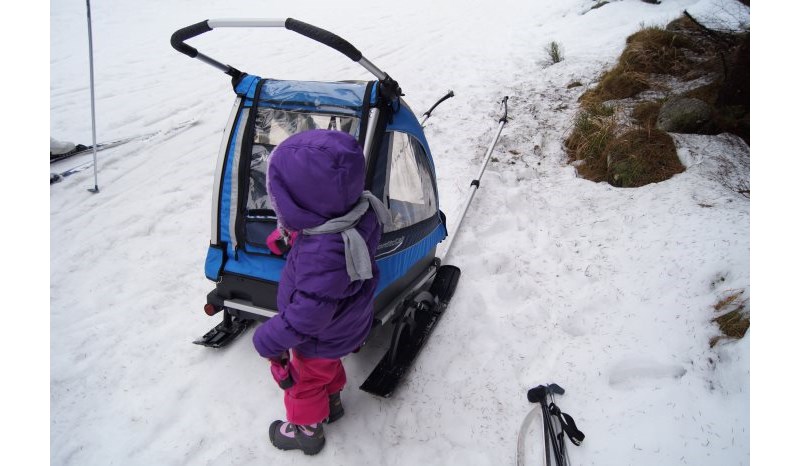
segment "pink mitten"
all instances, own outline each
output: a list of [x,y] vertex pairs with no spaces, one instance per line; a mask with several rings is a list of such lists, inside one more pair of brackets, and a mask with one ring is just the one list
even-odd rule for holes
[[270,370],[279,387],[285,390],[294,385],[294,381],[289,370],[289,356],[287,352],[284,352],[278,359],[271,358],[269,359],[271,364]]
[[281,232],[281,228],[277,228],[267,237],[267,246],[272,253],[279,256],[287,253],[293,244],[297,236],[298,232],[290,232],[288,238],[288,244],[287,240]]

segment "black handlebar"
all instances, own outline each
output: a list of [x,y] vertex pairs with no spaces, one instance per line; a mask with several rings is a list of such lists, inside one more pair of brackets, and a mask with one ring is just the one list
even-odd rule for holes
[[198,59],[232,76],[235,84],[243,73],[229,65],[224,64],[199,52],[193,47],[187,45],[185,41],[212,30],[217,27],[282,27],[321,43],[334,49],[360,64],[380,80],[380,91],[383,96],[393,101],[402,96],[402,91],[397,82],[363,57],[362,53],[347,41],[335,34],[307,23],[291,18],[284,19],[257,19],[253,20],[241,19],[219,19],[207,20],[179,29],[171,35],[170,43],[174,49],[192,58]]
[[170,42],[173,48],[182,53],[192,58],[197,58],[198,52],[195,48],[188,45],[184,42],[187,40],[212,30],[208,24],[208,19],[180,29],[171,36]]
[[287,18],[285,22],[285,28],[319,42],[332,48],[340,52],[352,60],[356,62],[362,59],[362,53],[347,41],[335,34],[328,31],[304,22],[291,18]]
[[[301,21],[290,18],[286,18],[284,25],[285,28],[319,42],[332,48],[338,51],[354,61],[358,62],[363,58],[362,53],[346,40],[335,34],[323,29]],[[185,41],[214,29],[209,24],[209,20],[205,20],[195,24],[185,27],[176,31],[171,37],[170,43],[174,49],[192,58],[197,58],[198,54],[197,49],[186,44]]]

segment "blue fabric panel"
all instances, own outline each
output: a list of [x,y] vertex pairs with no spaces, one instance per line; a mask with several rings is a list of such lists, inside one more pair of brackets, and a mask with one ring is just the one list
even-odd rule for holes
[[[440,224],[434,231],[415,245],[396,254],[377,261],[380,272],[380,278],[376,294],[379,293],[393,282],[401,277],[418,261],[424,257],[434,247],[446,237],[445,226]],[[284,259],[269,256],[249,254],[240,249],[237,258],[230,256],[225,264],[225,271],[256,278],[278,282],[285,263]]]
[[382,291],[392,283],[404,275],[415,263],[421,259],[434,247],[445,238],[446,234],[444,226],[440,224],[434,231],[415,245],[398,253],[379,260],[377,262],[380,272],[380,277],[378,286],[376,291],[376,295]]
[[254,97],[256,85],[260,77],[252,75],[246,75],[240,82],[237,86],[235,90],[236,94],[246,98],[251,99]]
[[249,254],[240,249],[238,252],[237,257],[229,256],[224,268],[225,271],[251,277],[278,282],[285,263],[284,259],[271,256]]
[[378,91],[379,85],[377,82],[376,84],[372,86],[372,88],[370,98],[370,106],[374,107],[375,106],[377,105],[378,99]]
[[[236,144],[238,132],[244,128],[243,113],[239,113],[234,128],[232,132],[231,143],[228,148],[226,164],[223,170],[221,184],[222,191],[218,215],[220,231],[219,241],[230,245],[232,242],[230,236],[229,221],[231,201],[231,183],[239,180],[231,180],[235,155],[237,149]],[[233,254],[232,247],[229,247],[229,256]]]
[[205,274],[208,279],[214,281],[218,281],[220,277],[220,273],[222,269],[224,256],[223,251],[220,247],[215,247],[211,246],[208,250],[205,265]]

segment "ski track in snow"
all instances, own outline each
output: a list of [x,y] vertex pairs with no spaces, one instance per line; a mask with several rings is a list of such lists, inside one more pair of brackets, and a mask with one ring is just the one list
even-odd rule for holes
[[[712,306],[730,290],[749,290],[749,200],[733,191],[748,180],[749,167],[734,161],[738,143],[732,138],[676,135],[676,144],[687,171],[666,182],[635,189],[617,189],[576,178],[562,147],[584,87],[565,89],[573,80],[588,85],[621,51],[626,36],[645,24],[664,24],[685,9],[700,14],[714,6],[710,0],[674,0],[657,6],[631,1],[616,2],[588,13],[589,0],[556,2],[414,2],[371,9],[312,2],[266,6],[250,0],[231,5],[183,1],[93,6],[99,142],[160,131],[157,135],[99,152],[100,195],[84,192],[93,182],[91,168],[51,186],[51,459],[54,464],[317,464],[513,464],[519,425],[532,407],[524,395],[534,385],[557,382],[568,392],[556,401],[588,436],[582,447],[568,447],[573,464],[749,464],[749,338],[710,349]],[[326,429],[327,446],[317,459],[269,446],[267,425],[283,415],[282,394],[250,343],[251,331],[226,351],[210,351],[189,343],[217,322],[200,313],[211,284],[203,277],[213,170],[233,96],[226,76],[171,50],[168,40],[174,30],[208,17],[290,17],[325,27],[347,39],[400,82],[412,107],[421,112],[450,88],[457,96],[438,107],[426,128],[436,164],[442,209],[454,220],[496,128],[502,96],[509,95],[509,120],[449,260],[463,269],[459,288],[435,333],[392,399],[378,399],[357,390],[386,347],[386,329],[346,362],[350,383],[343,394],[347,417]],[[284,30],[218,30],[189,41],[199,50],[243,70],[286,79],[369,79],[367,73],[332,51]],[[51,9],[51,136],[86,143],[91,137],[83,4],[52,4]],[[566,61],[545,67],[543,46],[552,39],[563,43]],[[528,445],[539,442],[541,432],[531,427]],[[539,458],[531,449],[528,465]]]

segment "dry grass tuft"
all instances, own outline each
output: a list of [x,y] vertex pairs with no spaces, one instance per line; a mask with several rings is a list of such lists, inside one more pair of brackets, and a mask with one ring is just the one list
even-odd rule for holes
[[550,64],[555,64],[560,62],[564,60],[564,56],[563,47],[559,42],[551,41],[545,46],[544,50],[548,57]]
[[685,170],[678,158],[674,143],[669,135],[650,127],[627,130],[620,125],[615,109],[607,104],[587,103],[578,115],[571,133],[564,143],[570,160],[582,178],[598,182],[605,181],[616,187],[636,187],[665,180]]
[[740,339],[745,336],[750,327],[749,304],[748,300],[743,298],[744,290],[739,290],[729,294],[721,299],[714,307],[716,312],[723,312],[723,314],[713,319],[713,322],[717,323],[722,334],[711,339],[710,344],[713,347],[723,339]]
[[603,181],[606,177],[607,167],[605,153],[607,145],[615,136],[617,125],[613,107],[600,104],[595,104],[588,106],[578,114],[572,132],[565,142],[565,145],[571,161],[578,162],[575,165],[581,177],[595,181]]
[[591,91],[591,99],[603,101],[621,99],[632,97],[643,91],[650,89],[651,85],[646,74],[634,70],[630,70],[623,66],[617,66],[603,75],[597,87]]
[[644,101],[635,106],[632,111],[632,116],[641,127],[646,128],[655,128],[659,113],[662,106],[662,102]]
[[691,57],[703,48],[685,34],[654,27],[646,27],[626,38],[627,45],[621,55],[617,65],[602,76],[597,87],[584,95],[587,99],[604,101],[632,97],[643,91],[651,88],[649,74],[666,74],[686,78],[699,64]]
[[607,172],[607,181],[613,186],[626,188],[643,186],[647,184],[659,182],[670,178],[676,174],[683,172],[685,169],[677,156],[677,152],[672,138],[665,132],[653,129],[634,129],[623,133],[606,146]]

